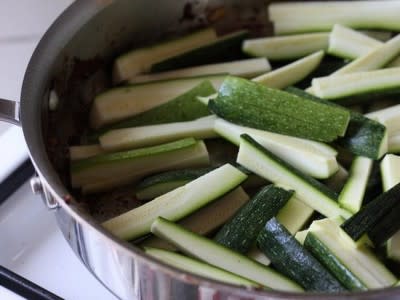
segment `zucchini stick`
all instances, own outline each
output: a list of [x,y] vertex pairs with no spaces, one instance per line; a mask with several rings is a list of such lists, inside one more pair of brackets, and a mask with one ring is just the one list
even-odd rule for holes
[[309,34],[305,34],[274,37],[269,37],[245,40],[242,47],[243,52],[251,56],[260,57],[265,57],[272,61],[275,60],[288,60],[301,58],[321,50],[326,50],[328,47],[329,33],[313,33]]
[[289,34],[305,32],[313,32],[330,31],[335,24],[340,24],[358,29],[376,29],[400,31],[400,24],[398,21],[398,15],[400,8],[400,3],[397,1],[391,1],[315,1],[283,2],[285,3],[277,2],[269,5],[269,16],[271,21],[273,21],[275,34]]
[[282,89],[295,84],[305,78],[309,75],[318,67],[322,60],[324,56],[324,51],[319,51],[309,55],[285,66],[264,74],[252,79],[254,81],[264,85],[271,88]]

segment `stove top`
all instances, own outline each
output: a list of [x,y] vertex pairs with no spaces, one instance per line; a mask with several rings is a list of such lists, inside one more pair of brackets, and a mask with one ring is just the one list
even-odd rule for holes
[[[33,196],[29,182],[25,182],[22,186],[5,201],[0,207],[0,265],[7,268],[64,299],[97,299],[114,300],[117,299],[95,279],[74,254],[62,235],[51,212],[46,209],[39,196]],[[8,291],[0,290],[0,299],[10,299],[1,296]]]

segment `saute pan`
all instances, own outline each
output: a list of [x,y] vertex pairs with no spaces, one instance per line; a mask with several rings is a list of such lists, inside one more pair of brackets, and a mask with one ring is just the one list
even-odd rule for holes
[[0,117],[4,120],[21,126],[29,149],[30,157],[38,174],[31,182],[33,191],[42,195],[45,204],[57,218],[58,225],[74,252],[93,275],[120,299],[345,299],[400,299],[400,289],[389,289],[340,295],[296,294],[269,291],[245,289],[182,272],[147,256],[133,245],[115,238],[100,226],[98,220],[116,212],[126,202],[120,201],[115,207],[99,209],[95,212],[74,196],[68,184],[67,144],[75,142],[86,127],[88,107],[95,94],[106,88],[110,83],[110,68],[113,57],[132,47],[138,47],[168,37],[186,33],[211,24],[221,33],[247,27],[255,35],[268,33],[269,25],[266,19],[265,1],[255,0],[240,1],[230,0],[164,0],[160,1],[138,0],[78,0],[73,3],[54,23],[42,38],[29,63],[24,79],[20,102],[0,100]]

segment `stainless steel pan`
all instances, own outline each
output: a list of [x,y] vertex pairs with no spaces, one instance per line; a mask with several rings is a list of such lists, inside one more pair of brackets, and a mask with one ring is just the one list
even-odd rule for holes
[[[211,23],[221,32],[243,27],[251,29],[255,34],[268,32],[268,26],[265,15],[265,2],[260,0],[236,1],[165,0],[161,1],[137,0],[78,0],[59,17],[43,37],[32,57],[25,75],[20,103],[6,100],[0,100],[0,117],[4,120],[21,126],[29,149],[31,159],[37,171],[37,177],[32,179],[32,190],[41,194],[48,208],[52,210],[66,239],[76,254],[94,276],[117,296],[123,299],[322,299],[400,299],[400,290],[390,289],[340,296],[293,294],[244,289],[184,273],[146,256],[131,244],[116,239],[102,228],[93,216],[93,211],[72,196],[68,187],[68,172],[66,154],[67,144],[84,130],[89,101],[98,92],[108,86],[108,75],[112,57],[131,47],[137,47],[168,36],[180,34]],[[53,102],[59,99],[57,109],[49,109],[49,101]],[[115,214],[117,209],[104,209],[102,213]],[[102,218],[98,210],[96,215]],[[78,289],[83,287],[70,287]]]

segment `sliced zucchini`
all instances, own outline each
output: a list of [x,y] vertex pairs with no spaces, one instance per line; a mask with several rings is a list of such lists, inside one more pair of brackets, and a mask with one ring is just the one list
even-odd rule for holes
[[206,106],[207,106],[209,101],[212,100],[216,99],[218,97],[218,93],[213,93],[215,94],[212,94],[208,96],[199,96],[198,95],[197,100],[200,102]]
[[350,97],[371,93],[376,94],[385,94],[398,91],[400,87],[400,68],[389,68],[380,70],[359,72],[355,73],[323,77],[313,79],[312,82],[313,94],[321,98],[331,100],[337,100],[341,98]]
[[160,144],[184,138],[191,137],[199,139],[213,138],[219,136],[215,133],[214,128],[215,116],[208,116],[192,121],[182,122],[136,127],[112,130],[99,137],[101,147],[107,151],[118,151]]
[[400,67],[400,56],[397,57],[391,61],[388,65],[386,65],[387,68],[398,67]]
[[376,111],[366,114],[366,117],[373,119],[385,125],[388,131],[389,137],[393,134],[394,134],[400,131],[400,124],[399,120],[400,116],[400,104],[392,106]]
[[142,177],[154,172],[166,170],[170,168],[199,167],[209,165],[209,159],[207,150],[203,142],[190,138],[156,146],[114,153],[108,153],[77,161],[71,164],[71,181],[73,187],[78,187],[84,185],[106,181],[114,181],[119,179],[123,181],[125,177]]
[[265,253],[267,257],[271,260],[272,265],[282,273],[291,278],[302,286],[308,291],[331,292],[340,292],[345,290],[339,281],[334,277],[289,233],[286,228],[279,223],[275,218],[271,218],[266,224],[260,233],[257,239],[257,244],[261,251]]
[[391,210],[386,213],[382,218],[377,221],[374,225],[368,232],[368,237],[373,244],[378,247],[383,245],[394,235],[400,230],[400,221],[399,217],[400,213],[400,204],[398,203],[397,205],[393,206]]
[[255,246],[254,245],[246,255],[250,258],[266,266],[269,266],[271,262],[269,258]]
[[376,257],[364,246],[358,248],[353,245],[348,245],[349,240],[344,238],[344,234],[341,230],[339,226],[329,219],[325,219],[324,222],[313,223],[310,227],[309,232],[305,240],[305,247],[348,289],[354,291],[388,287],[393,284],[394,277]]
[[91,145],[69,146],[70,160],[73,161],[79,160],[95,156],[101,154],[105,152],[99,144],[95,144]]
[[382,42],[360,32],[339,24],[335,24],[330,34],[329,39],[329,47],[326,53],[347,59],[352,59],[352,60],[367,54],[369,52],[375,48],[382,45]]
[[202,176],[187,184],[157,198],[145,204],[107,221],[102,224],[109,231],[120,238],[127,240],[131,240],[137,238],[150,232],[150,227],[152,223],[158,216],[162,216],[174,221],[179,220],[223,195],[238,186],[247,176],[239,170],[228,164],[223,166]]
[[276,216],[277,221],[281,224],[293,235],[297,233],[310,219],[314,212],[314,209],[313,209],[295,197],[292,197],[281,209]]
[[[397,184],[400,183],[400,157],[392,154],[387,154],[382,160],[380,166],[383,189],[385,191],[389,190]],[[400,231],[396,231],[386,243],[386,253],[388,257],[394,260],[400,261]],[[389,224],[390,228],[395,224]],[[386,233],[389,230],[384,229]],[[385,216],[385,220],[386,220],[388,216]],[[370,238],[373,240],[375,238]],[[393,221],[396,222],[396,220]]]
[[340,24],[359,29],[378,29],[399,31],[400,27],[398,20],[398,12],[400,8],[400,4],[396,1],[354,1],[350,2],[340,1],[331,1],[328,3],[324,1],[303,2],[273,3],[269,6],[269,19],[273,21],[275,34],[289,34],[307,32],[330,31],[335,24]]
[[110,130],[122,128],[150,125],[189,121],[210,115],[210,113],[207,108],[201,103],[197,99],[198,96],[206,96],[214,94],[216,90],[208,80],[202,82],[190,90],[161,105],[127,119],[105,127],[92,133],[90,137],[92,139],[98,139],[99,136]]
[[394,133],[396,134],[392,134],[388,139],[388,152],[391,153],[400,153],[400,133]]
[[208,106],[211,111],[223,118],[234,123],[241,125],[288,135],[326,142],[334,140],[339,136],[343,136],[347,128],[350,116],[349,112],[339,107],[331,107],[327,105],[308,100],[286,92],[266,87],[262,85],[245,79],[228,76],[223,83],[219,91],[217,99],[208,101]]
[[148,72],[154,64],[161,61],[178,54],[199,47],[217,39],[216,32],[212,28],[208,28],[173,40],[163,42],[159,44],[133,50],[117,58],[114,63],[113,77],[115,82],[119,82],[128,79],[136,74]]
[[296,197],[312,208],[324,215],[329,217],[342,216],[346,218],[350,216],[349,212],[339,207],[337,200],[337,194],[329,189],[321,183],[309,176],[302,173],[264,148],[248,135],[244,134],[241,139],[237,162],[249,170],[270,181],[277,184],[281,184],[296,191]]
[[359,57],[343,67],[332,74],[332,76],[347,74],[366,71],[376,70],[382,68],[390,62],[400,54],[400,35],[398,35],[381,45],[376,47],[364,55]]
[[156,258],[165,263],[172,266],[185,271],[191,273],[223,282],[238,285],[249,287],[260,287],[260,285],[255,282],[226,271],[222,269],[213,266],[174,252],[164,250],[155,248],[146,247],[144,249],[145,253],[151,256]]
[[[233,217],[236,212],[249,201],[249,197],[241,187],[239,187],[201,208],[178,222],[178,224],[189,230],[201,235],[207,235],[213,232]],[[172,251],[178,250],[171,244],[155,236],[151,236],[140,243],[140,246],[145,247],[153,247],[160,248]]]
[[300,231],[298,231],[295,235],[295,239],[302,245],[304,245],[305,240],[308,234],[308,229]]
[[400,192],[400,183],[399,183],[376,198],[363,207],[360,211],[344,222],[342,225],[343,230],[355,241],[361,238],[364,234],[368,232],[383,218],[397,205],[398,200],[398,196]]
[[389,190],[397,184],[400,183],[400,156],[395,155],[391,154],[387,154],[382,160],[380,166],[382,182],[384,191],[388,191]]
[[243,52],[251,56],[260,57],[265,57],[272,61],[279,60],[286,60],[297,59],[321,50],[326,50],[328,47],[329,33],[312,33],[308,34],[304,34],[274,37],[268,37],[252,39],[248,39],[243,42],[242,47]]
[[211,38],[208,43],[188,51],[181,51],[177,52],[172,56],[151,66],[151,72],[161,72],[195,66],[214,63],[219,63],[222,61],[231,61],[243,57],[241,50],[242,41],[248,37],[248,31],[244,30],[241,30],[219,37],[215,40]]
[[217,233],[214,239],[216,242],[240,253],[246,254],[255,242],[259,233],[265,224],[270,218],[274,217],[292,196],[295,191],[288,191],[282,188],[272,185],[268,185],[263,188],[245,205],[239,210],[231,220],[224,224],[224,225]]
[[349,177],[342,190],[339,196],[338,203],[343,207],[349,211],[353,213],[357,213],[360,209],[362,204],[371,172],[373,164],[373,160],[365,157],[358,156],[354,159],[349,172]]
[[317,142],[279,134],[233,124],[222,119],[217,119],[214,128],[217,133],[239,147],[240,141],[240,135],[246,133],[250,135],[259,143],[277,156],[291,164],[303,172],[317,178],[327,178],[337,171],[338,165],[336,159],[337,153],[335,149],[325,144]]
[[312,73],[320,64],[324,56],[324,51],[318,51],[287,65],[267,73],[254,78],[252,80],[268,87],[273,88],[282,89],[291,85],[298,83]]
[[[138,115],[166,103],[179,96],[185,93],[205,80],[208,80],[217,87],[221,84],[226,75],[210,75],[208,76],[202,76],[161,81],[134,85],[114,88],[96,96],[91,109],[90,116],[91,127],[97,129],[103,126],[125,119],[129,117]],[[199,96],[207,96],[207,94]]]
[[251,78],[260,74],[265,73],[271,70],[271,66],[266,58],[254,58],[250,59],[246,59],[228,62],[205,65],[198,66],[175,70],[151,74],[137,75],[129,80],[130,83],[139,83],[171,79],[205,75],[226,73],[232,75],[247,78]]
[[189,231],[180,226],[173,223],[163,218],[159,217],[152,224],[151,229],[152,233],[168,241],[173,244],[186,254],[201,260],[209,264],[233,273],[256,282],[268,288],[287,291],[302,291],[302,288],[292,281],[274,270],[230,249],[223,246],[211,240]]
[[398,231],[387,241],[386,248],[386,253],[387,257],[395,261],[400,262],[400,232]]
[[199,177],[213,170],[215,168],[208,168],[186,169],[168,171],[147,177],[137,184],[135,188],[136,192],[136,198],[140,200],[149,200],[162,195]]
[[391,31],[375,30],[360,30],[360,32],[370,37],[382,42],[385,42],[392,38],[393,35]]
[[[385,126],[377,122],[366,117],[359,113],[350,110],[350,120],[348,128],[344,137],[338,139],[337,143],[350,151],[356,155],[361,156],[365,156],[374,159],[380,159],[387,151],[388,144],[387,143],[387,131]],[[314,96],[299,89],[291,87],[284,89],[289,92],[311,100],[329,105],[336,106],[337,104],[331,101],[324,100]]]
[[337,192],[340,192],[342,189],[349,175],[348,171],[341,165],[339,163],[339,168],[337,172],[329,178],[323,182],[328,186],[328,187]]

